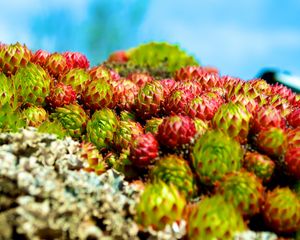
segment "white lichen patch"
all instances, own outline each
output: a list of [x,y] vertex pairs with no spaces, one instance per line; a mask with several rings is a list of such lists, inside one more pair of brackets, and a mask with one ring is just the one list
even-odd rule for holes
[[10,239],[17,236],[21,236],[30,239],[86,239],[90,238],[97,239],[138,239],[137,235],[139,230],[137,225],[134,221],[133,214],[134,207],[140,194],[137,190],[133,188],[124,180],[123,176],[113,170],[109,170],[105,173],[99,176],[94,173],[89,173],[82,170],[83,163],[80,154],[79,143],[69,138],[61,141],[52,135],[38,133],[33,129],[29,129],[13,134],[0,133],[0,197],[6,201],[0,201],[0,222],[6,222],[7,228],[0,233],[0,239]]

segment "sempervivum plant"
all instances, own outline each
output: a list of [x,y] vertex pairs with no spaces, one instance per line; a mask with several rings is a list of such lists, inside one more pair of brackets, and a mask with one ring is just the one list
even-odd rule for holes
[[207,131],[209,127],[208,122],[202,120],[198,118],[194,118],[196,119],[193,119],[195,124],[197,134],[196,132],[196,136],[198,137],[201,136]]
[[218,182],[216,188],[216,192],[224,196],[224,199],[234,204],[235,207],[239,209],[244,216],[249,217],[259,213],[261,209],[263,203],[263,199],[264,189],[261,180],[255,176],[255,174],[245,171],[241,170],[241,171],[230,173],[225,175],[223,179]]
[[300,147],[300,127],[293,129],[288,129],[287,131],[288,147]]
[[24,67],[20,67],[16,73],[13,77],[12,80],[20,101],[24,104],[30,103],[34,105],[44,105],[46,97],[50,94],[50,87],[51,79],[48,73],[40,66],[30,62]]
[[122,121],[130,121],[128,120],[135,121],[136,119],[135,114],[132,112],[126,110],[122,110],[119,114],[119,119]]
[[114,98],[117,103],[118,108],[122,110],[132,110],[135,102],[136,97],[138,93],[139,88],[138,87],[135,83],[129,80],[124,78],[120,78],[120,79],[116,81],[114,89]]
[[274,231],[277,233],[292,233],[298,231],[300,228],[300,202],[296,194],[297,193],[292,192],[290,188],[286,187],[282,188],[278,187],[273,190],[268,192],[265,198],[265,202],[262,213],[263,213],[265,223]]
[[261,95],[268,96],[271,94],[271,89],[272,89],[271,85],[267,83],[264,79],[258,78],[254,78],[256,79],[252,79],[248,81],[253,88]]
[[178,189],[182,193],[188,198],[194,197],[197,193],[197,187],[194,175],[187,161],[181,157],[176,155],[168,155],[160,158],[155,164],[155,165],[151,171],[151,177],[154,181],[161,180],[169,184],[174,184]]
[[85,55],[81,53],[77,52],[66,52],[62,55],[66,58],[66,62],[69,69],[78,68],[88,69],[89,67],[89,62]]
[[48,57],[46,62],[45,67],[50,74],[52,76],[57,79],[58,79],[63,75],[69,70],[68,67],[66,60],[66,58],[61,54],[57,52],[56,52],[54,53],[53,53],[49,56]]
[[230,102],[222,105],[215,114],[212,120],[212,124],[214,128],[223,130],[225,132],[230,136],[233,138],[237,139],[240,143],[244,143],[247,142],[247,139],[249,131],[249,125],[251,116],[245,107],[245,106],[239,103],[234,103]]
[[284,160],[287,166],[288,172],[298,180],[300,180],[300,147],[291,147],[287,149],[287,150],[284,157]]
[[185,113],[185,109],[188,103],[195,97],[194,94],[188,91],[181,90],[177,90],[176,88],[165,98],[164,105],[164,112],[166,115],[175,114],[183,114]]
[[267,129],[271,127],[277,127],[282,128],[284,129],[286,125],[285,122],[284,118],[277,109],[272,106],[265,106],[257,109],[257,110],[253,116],[253,117],[250,124],[252,133],[257,133],[262,130]]
[[64,107],[59,107],[55,109],[55,112],[50,116],[59,120],[70,135],[71,136],[75,138],[80,139],[83,134],[84,134],[86,125],[88,120],[88,116],[80,105],[76,104],[71,104],[67,105],[62,106]]
[[221,78],[224,84],[224,86],[222,86],[226,89],[225,93],[225,97],[226,95],[227,99],[229,99],[228,92],[232,91],[229,89],[233,88],[233,86],[240,84],[244,82],[242,79],[236,77],[230,76],[222,76]]
[[208,130],[205,134],[196,140],[191,152],[192,162],[194,168],[201,182],[205,184],[210,185],[214,184],[218,180],[219,180],[226,174],[234,171],[238,171],[242,167],[243,151],[239,143],[233,139],[228,135],[220,130]]
[[152,43],[147,43],[139,46],[135,48],[131,49],[126,52],[128,57],[128,63],[136,66],[141,68],[144,67],[150,68],[154,72],[158,71],[162,68],[166,72],[171,74],[180,68],[185,66],[194,65],[198,65],[198,64],[194,57],[190,56],[185,52],[180,49],[177,45],[171,45],[167,43],[163,42],[150,42]]
[[165,117],[162,122],[158,127],[157,139],[161,145],[166,147],[170,149],[180,148],[191,143],[196,133],[196,129],[195,124],[191,118],[187,116],[176,115],[172,115],[174,116]]
[[181,68],[175,72],[174,77],[176,81],[194,80],[197,80],[201,78],[205,75],[209,73],[206,68],[199,66],[187,66]]
[[136,221],[144,227],[152,227],[153,229],[160,230],[164,229],[167,224],[171,224],[176,221],[180,221],[183,217],[186,201],[183,195],[181,195],[177,188],[173,184],[168,185],[162,181],[157,182],[146,185],[143,193],[140,198],[139,202],[136,207]]
[[188,218],[188,222],[187,231],[188,239],[197,240],[212,240],[217,239],[228,240],[232,240],[235,234],[236,233],[246,231],[247,229],[246,225],[239,211],[235,208],[233,204],[229,202],[226,202],[222,195],[215,195],[211,197],[206,197],[199,202],[195,205],[191,207]]
[[127,51],[121,50],[119,51],[114,52],[109,56],[108,61],[111,62],[119,62],[121,63],[125,62],[124,63],[128,61],[128,56],[126,52]]
[[215,73],[207,72],[199,79],[198,80],[203,87],[206,91],[209,91],[214,88],[222,88],[224,85],[224,79],[219,76],[219,75]]
[[272,95],[267,98],[267,105],[270,105],[276,108],[280,113],[283,117],[285,117],[290,113],[293,111],[292,106],[287,99],[283,98],[278,94],[274,95]]
[[154,161],[154,159],[158,157],[158,148],[159,146],[157,141],[154,136],[150,133],[146,133],[144,134],[134,135],[132,138],[130,146],[130,156],[129,156],[133,164],[134,165],[138,167],[145,167],[149,165],[150,163]]
[[97,65],[99,66],[96,66],[90,69],[88,72],[91,77],[91,79],[110,79],[111,77],[111,75],[110,70],[105,67],[101,65]]
[[[135,209],[128,205],[121,220],[130,223],[130,237],[109,224],[116,218],[110,213],[108,221],[98,214],[87,225],[75,220],[74,235],[67,229],[55,228],[55,233],[65,233],[72,238],[91,238],[84,233],[99,234],[114,238],[185,239],[233,239],[259,231],[273,231],[280,238],[300,236],[299,208],[300,182],[300,96],[281,84],[270,84],[263,79],[248,80],[230,76],[221,76],[217,69],[198,65],[197,61],[176,46],[165,43],[149,43],[135,48],[114,53],[104,62],[90,68],[89,61],[84,54],[77,52],[50,52],[40,49],[33,53],[23,44],[0,44],[0,145],[6,144],[7,132],[16,132],[21,128],[56,135],[60,143],[68,143],[70,153],[75,149],[70,145],[71,137],[78,142],[75,147],[78,164],[72,176],[77,174],[88,177],[108,172],[98,178],[112,184],[105,176],[131,181],[125,189],[126,182],[114,186],[124,191],[131,190],[125,195],[129,198],[142,197],[133,201]],[[10,221],[2,216],[12,230],[13,238],[19,238],[19,229],[23,238],[40,238],[40,232],[45,239],[51,238],[41,225],[35,224],[35,232],[29,236],[18,225],[20,221]],[[1,152],[6,147],[0,146],[0,160],[15,161]],[[3,179],[1,165],[6,161],[0,161],[0,183]],[[12,191],[5,191],[14,204]],[[33,218],[28,219],[21,227],[30,225]],[[142,187],[136,192],[136,179]],[[116,205],[119,197],[109,198]],[[0,195],[0,209],[10,207],[2,204]],[[21,193],[31,193],[22,187]],[[247,230],[248,222],[251,229],[245,233],[240,233]],[[14,163],[4,167],[15,167]],[[23,140],[26,147],[28,138]],[[0,230],[0,240],[4,236]]]
[[23,119],[21,114],[19,110],[16,110],[12,108],[9,104],[4,104],[6,105],[1,106],[0,113],[0,132],[16,132],[21,128],[25,127],[26,125],[25,121]]
[[286,118],[289,125],[294,128],[300,127],[300,108],[297,108],[290,112],[291,113],[287,115]]
[[268,128],[270,129],[260,131],[257,136],[255,140],[257,147],[262,151],[268,155],[278,157],[284,153],[286,149],[287,145],[287,138],[285,130],[281,128],[275,127]]
[[45,67],[47,60],[47,59],[50,55],[50,53],[44,50],[40,49],[36,51],[32,56],[30,60],[30,61],[39,65],[43,67]]
[[134,72],[136,73],[132,73],[128,75],[128,79],[132,81],[134,83],[140,88],[144,86],[145,84],[153,81],[154,80],[151,75],[147,74],[148,73],[144,73]]
[[118,120],[116,115],[115,112],[110,109],[106,108],[102,109],[94,112],[90,120],[88,121],[87,126],[87,136],[88,140],[94,144],[100,151],[104,149],[110,148],[112,143],[113,137],[118,125]]
[[220,106],[220,103],[215,99],[210,99],[207,95],[204,95],[193,98],[190,102],[186,103],[185,109],[185,113],[189,116],[193,118],[198,118],[204,120],[211,120],[214,116]]
[[81,68],[74,68],[67,72],[62,76],[60,81],[66,85],[70,85],[75,90],[77,94],[81,94],[84,90],[86,86],[90,80],[90,76],[86,70]]
[[274,95],[279,95],[283,98],[288,100],[291,104],[295,101],[296,95],[291,89],[281,84],[277,83],[271,87],[271,93]]
[[213,102],[215,102],[220,106],[225,103],[225,100],[223,96],[222,89],[218,88],[211,88],[210,91],[205,91],[201,96],[206,98]]
[[84,160],[85,166],[85,170],[90,172],[94,172],[98,174],[104,173],[107,167],[107,166],[102,156],[97,149],[96,146],[89,142],[83,142],[80,144],[80,148],[81,152],[80,155],[83,160]]
[[296,108],[300,108],[300,94],[297,94],[293,103],[293,106]]
[[109,82],[104,79],[96,79],[89,81],[85,89],[82,94],[82,98],[84,105],[88,108],[92,110],[98,110],[107,107],[113,107],[115,106],[117,102],[114,102],[113,95],[113,87]]
[[145,132],[149,132],[153,134],[153,135],[157,135],[158,131],[158,129],[159,125],[163,122],[163,118],[158,118],[154,117],[152,118],[147,120],[144,127],[145,131]]
[[246,95],[239,94],[237,95],[233,95],[230,99],[231,102],[235,103],[239,103],[245,106],[246,108],[250,114],[254,114],[254,113],[257,109],[258,108],[258,104],[256,100]]
[[3,45],[0,49],[0,66],[1,72],[2,72],[8,76],[14,75],[18,68],[26,66],[29,61],[30,61],[32,52],[24,45],[20,45],[22,44],[18,43],[9,45]]
[[147,83],[141,88],[140,88],[135,101],[135,109],[137,116],[143,119],[147,119],[158,114],[160,112],[162,103],[163,103],[164,98],[164,94],[163,87],[159,81],[156,80],[149,83]]
[[76,93],[74,89],[69,85],[65,85],[64,83],[60,82],[56,84],[51,86],[49,96],[47,96],[46,101],[48,105],[52,108],[61,107],[64,105],[66,105],[71,104],[76,102]]
[[0,108],[1,108],[5,105],[9,105],[13,112],[18,106],[16,92],[13,86],[12,82],[9,78],[8,79],[4,73],[0,73]]
[[29,107],[22,111],[22,115],[28,126],[38,127],[40,125],[48,118],[48,115],[46,111],[43,107],[39,106],[29,106]]
[[55,119],[53,121],[47,120],[42,123],[38,128],[38,132],[52,134],[56,134],[54,135],[60,139],[64,139],[67,136],[69,136],[68,132],[66,130],[63,126],[61,122],[59,120]]
[[235,95],[246,95],[252,98],[252,99],[256,99],[259,97],[259,93],[257,92],[255,88],[253,88],[249,82],[241,81],[238,82],[238,83],[231,85],[227,87],[227,94],[226,96],[227,100],[228,100]]
[[168,78],[160,80],[161,83],[164,89],[164,96],[167,97],[170,93],[171,92],[173,91],[176,86],[176,82],[175,80],[170,78]]
[[187,81],[177,82],[176,87],[173,89],[180,90],[181,90],[189,92],[196,96],[200,95],[203,92],[202,87],[200,83],[196,81],[190,80],[191,81]]
[[113,137],[113,144],[116,149],[119,150],[128,148],[133,137],[133,136],[143,134],[143,127],[137,122],[130,120],[123,120],[119,121],[117,128]]
[[253,172],[256,176],[263,180],[263,182],[268,182],[272,176],[274,172],[275,168],[275,162],[270,159],[267,155],[260,154],[259,152],[251,152],[249,151],[245,153],[244,163],[244,167],[250,172]]

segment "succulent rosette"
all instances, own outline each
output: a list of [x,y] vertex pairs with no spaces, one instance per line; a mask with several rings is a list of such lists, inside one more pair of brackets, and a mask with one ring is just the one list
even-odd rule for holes
[[186,201],[183,195],[181,195],[177,188],[173,185],[168,185],[162,181],[158,181],[160,182],[151,183],[145,186],[145,188],[136,207],[136,221],[144,227],[151,227],[157,230],[162,230],[168,224],[172,224],[173,222],[180,221],[183,217]]
[[229,103],[223,104],[214,115],[212,122],[213,127],[217,129],[220,129],[227,133],[227,134],[241,143],[246,143],[247,141],[248,136],[249,132],[249,127],[251,116],[245,107],[245,106],[240,103],[236,103],[230,102]]
[[193,206],[192,206],[189,214],[188,219],[187,235],[189,239],[197,240],[201,240],[205,239],[210,240],[217,239],[228,240],[232,240],[235,234],[241,232],[246,231],[247,227],[240,212],[236,209],[232,203],[226,202],[223,196],[219,195],[215,195],[211,197],[205,197],[199,202]]
[[157,138],[159,142],[161,145],[171,149],[180,148],[190,144],[196,134],[196,129],[195,124],[191,118],[187,116],[175,115],[164,118],[162,122],[158,127]]
[[255,174],[242,170],[241,171],[233,172],[225,175],[223,179],[218,182],[216,188],[216,192],[222,195],[226,201],[232,202],[236,208],[240,210],[243,216],[250,217],[256,214],[260,213],[261,207],[263,203],[264,193],[264,189],[261,181]]
[[113,138],[117,128],[118,124],[118,120],[116,115],[114,111],[110,109],[106,108],[102,109],[94,112],[91,118],[87,123],[87,128],[86,126],[88,140],[94,144],[100,151],[105,149],[109,149],[111,147]]
[[263,213],[265,223],[273,230],[277,233],[292,233],[298,231],[300,228],[300,202],[296,194],[290,188],[286,187],[282,188],[278,187],[271,191],[268,191],[265,198],[265,202],[262,213]]
[[172,184],[176,186],[180,192],[184,194],[187,198],[191,198],[197,195],[197,187],[195,178],[193,173],[187,161],[181,157],[176,155],[167,155],[163,157],[156,161],[155,165],[151,171],[151,178],[155,181],[162,180],[168,184]]
[[24,105],[29,103],[35,105],[45,105],[45,98],[49,95],[50,91],[51,78],[47,72],[40,66],[30,62],[24,67],[20,67],[16,73],[12,78],[12,81],[19,99]]
[[87,121],[88,121],[89,117],[81,106],[77,104],[71,104],[67,105],[62,106],[64,107],[59,107],[55,109],[55,112],[50,116],[59,120],[70,135],[71,136],[75,138],[80,139],[83,134],[85,133]]
[[242,164],[243,154],[243,150],[238,142],[233,139],[228,135],[220,130],[208,130],[205,134],[196,140],[191,153],[192,163],[195,170],[201,182],[205,184],[210,185],[214,184],[216,181],[221,179],[226,174],[232,172],[237,171],[241,168]]
[[32,53],[31,52],[25,45],[21,45],[21,44],[17,42],[16,44],[12,44],[4,45],[0,48],[0,68],[3,73],[8,76],[14,75],[18,69],[18,68],[23,67],[27,65],[31,58]]

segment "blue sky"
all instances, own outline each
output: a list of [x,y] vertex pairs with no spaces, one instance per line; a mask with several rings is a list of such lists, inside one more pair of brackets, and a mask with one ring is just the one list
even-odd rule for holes
[[[168,41],[172,43],[177,43],[184,49],[195,56],[202,64],[215,66],[220,70],[221,74],[237,76],[246,79],[253,78],[263,67],[270,67],[288,71],[300,76],[300,1],[296,0],[285,1],[257,0],[230,0],[226,1],[218,0],[187,0],[183,1],[177,0],[149,0],[141,22],[136,29],[128,29],[128,35],[123,34],[123,44],[114,45],[114,49],[132,47],[136,44],[153,40],[160,41]],[[80,0],[54,0],[50,1],[32,0],[21,1],[21,0],[0,1],[0,41],[7,43],[13,43],[17,41],[27,44],[30,48],[35,49],[41,47],[52,51],[56,51],[55,35],[37,40],[35,36],[36,32],[32,31],[32,18],[37,15],[48,15],[61,9],[67,9],[72,19],[72,24],[80,26],[89,16],[88,1]],[[64,48],[76,51],[85,51],[85,38],[75,38],[76,44],[67,44]],[[111,19],[120,24],[125,20],[123,15],[112,12]],[[127,2],[130,9],[137,1],[131,0],[119,0],[119,2]],[[107,54],[103,52],[99,59],[105,58]],[[61,16],[61,21],[64,22],[64,16]]]

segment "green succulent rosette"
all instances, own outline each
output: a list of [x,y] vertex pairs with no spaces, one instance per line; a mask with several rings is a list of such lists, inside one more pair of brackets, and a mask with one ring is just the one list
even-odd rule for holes
[[192,163],[195,170],[201,182],[205,184],[210,185],[214,184],[218,180],[219,180],[226,174],[230,172],[237,171],[241,168],[243,156],[244,152],[240,144],[225,133],[220,130],[208,130],[205,134],[196,140],[191,152]]
[[166,69],[168,72],[173,73],[182,67],[193,65],[199,65],[195,58],[189,55],[184,51],[180,49],[178,45],[174,45],[163,42],[150,42],[131,49],[127,51],[129,59],[129,63],[135,66],[144,67],[149,67],[152,69]]
[[151,178],[155,181],[162,180],[168,184],[172,184],[176,186],[180,192],[184,194],[188,198],[194,197],[197,193],[197,187],[194,175],[187,161],[184,159],[176,155],[168,155],[159,159],[155,164],[151,172]]
[[56,108],[54,113],[50,115],[53,118],[55,118],[59,120],[70,135],[70,136],[75,138],[80,139],[83,134],[84,134],[86,125],[88,120],[88,116],[84,110],[80,105],[76,104],[71,104],[67,105],[64,105],[66,106]]
[[133,136],[142,134],[143,133],[143,129],[141,125],[137,122],[129,120],[130,121],[120,121],[114,134],[113,141],[114,146],[119,150],[128,148]]
[[188,217],[188,224],[187,233],[188,239],[197,240],[213,240],[217,239],[228,240],[232,240],[236,233],[246,231],[247,229],[246,225],[240,212],[236,209],[232,203],[226,202],[222,195],[215,195],[211,197],[206,197],[199,202],[194,206],[192,206]]
[[18,41],[16,44],[12,44],[6,45],[0,48],[0,69],[2,69],[3,73],[8,76],[14,75],[18,69],[18,68],[23,67],[27,65],[31,58],[31,52],[25,45],[21,45]]
[[81,94],[85,88],[85,87],[90,80],[91,78],[89,74],[85,69],[79,68],[74,68],[69,71],[62,77],[61,82],[62,82],[66,85],[70,85],[75,90],[77,94]]
[[59,139],[63,139],[69,135],[66,129],[65,129],[60,121],[56,119],[52,120],[54,121],[47,120],[42,123],[38,128],[38,132],[52,134],[56,135]]
[[113,137],[118,125],[118,120],[116,115],[114,111],[110,109],[106,108],[101,109],[97,111],[96,110],[87,124],[87,134],[88,140],[94,144],[98,149],[99,150],[110,148],[112,143]]
[[260,179],[255,176],[255,174],[245,171],[237,171],[239,172],[228,173],[217,185],[216,192],[224,196],[224,200],[231,202],[236,208],[240,210],[243,216],[250,217],[260,212],[263,203],[263,199],[264,189]]
[[24,104],[43,105],[45,104],[45,98],[50,94],[50,88],[51,78],[47,72],[40,66],[30,62],[24,67],[20,67],[12,79],[15,89],[20,101]]
[[177,188],[171,184],[169,185],[160,180],[159,182],[151,183],[146,186],[140,198],[139,202],[136,207],[136,221],[144,227],[151,227],[157,230],[162,230],[168,224],[172,224],[173,222],[181,220],[183,217],[184,209],[186,205],[186,201],[184,196],[180,194]]
[[31,106],[22,111],[22,115],[28,126],[37,127],[48,118],[48,114],[44,108],[40,106]]
[[224,104],[218,109],[218,110],[215,114],[212,120],[212,124],[214,128],[223,130],[225,132],[230,136],[235,139],[242,143],[246,143],[249,131],[249,126],[251,115],[248,111],[245,106],[240,103],[236,103],[231,102]]
[[163,118],[158,118],[152,117],[154,118],[149,119],[146,121],[145,126],[144,128],[146,133],[149,132],[155,135],[158,133],[158,129],[159,125],[163,122]]

